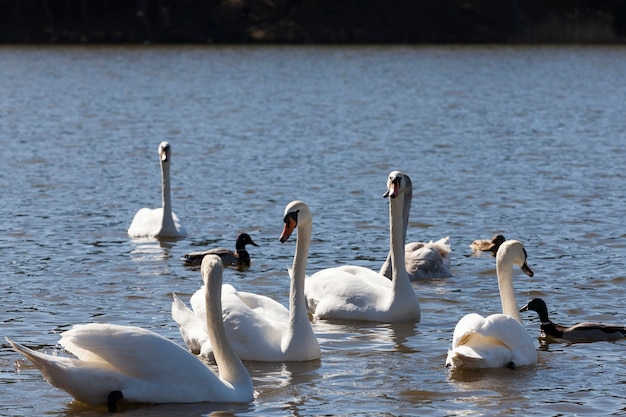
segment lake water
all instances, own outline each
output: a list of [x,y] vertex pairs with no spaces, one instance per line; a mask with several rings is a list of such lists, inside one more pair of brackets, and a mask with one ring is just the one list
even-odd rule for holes
[[[585,319],[626,324],[626,47],[390,47],[4,47],[0,48],[0,138],[3,166],[0,172],[0,333],[39,350],[61,353],[58,334],[75,324],[95,321],[144,326],[183,344],[170,312],[172,291],[186,300],[201,285],[200,271],[184,266],[180,258],[186,252],[212,246],[233,246],[238,233],[246,230],[261,247],[250,247],[253,264],[248,271],[226,270],[224,280],[242,290],[264,293],[287,305],[288,275],[296,240],[279,244],[284,206],[293,199],[305,200],[313,211],[314,225],[308,272],[343,264],[358,264],[379,270],[388,250],[388,201],[382,197],[390,170],[402,170],[412,177],[414,190],[408,240],[428,240],[451,236],[453,277],[414,283],[423,310],[420,324],[313,323],[323,353],[320,362],[280,364],[246,363],[256,388],[256,399],[248,405],[195,404],[128,407],[123,414],[148,416],[201,415],[278,416],[350,415],[491,416],[626,415],[626,342],[538,345],[540,362],[532,367],[452,374],[443,366],[455,323],[467,312],[499,313],[494,257],[470,255],[470,241],[500,233],[525,243],[534,278],[515,271],[518,304],[536,296],[546,299],[553,321],[570,325]],[[0,415],[108,415],[104,407],[85,407],[45,382],[38,371],[2,341],[0,354]],[[129,239],[125,233],[138,208],[160,206],[160,174],[156,150],[162,139],[172,143],[172,205],[190,234],[186,239],[167,242]],[[540,336],[537,315],[523,314],[529,333]]]

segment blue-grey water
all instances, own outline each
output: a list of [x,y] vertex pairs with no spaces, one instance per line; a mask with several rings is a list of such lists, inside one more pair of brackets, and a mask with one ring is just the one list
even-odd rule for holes
[[[323,353],[320,362],[280,364],[247,363],[257,394],[248,405],[195,404],[129,407],[123,414],[148,416],[203,415],[276,416],[352,415],[495,416],[626,415],[626,342],[537,345],[540,360],[535,367],[452,374],[443,366],[455,323],[467,312],[500,312],[494,258],[470,256],[470,241],[500,233],[525,243],[534,278],[515,271],[518,304],[538,295],[547,301],[553,321],[568,324],[589,320],[626,324],[626,47],[49,47],[0,47],[0,332],[34,348],[62,355],[58,334],[75,324],[95,321],[143,326],[183,344],[169,311],[172,291],[186,299],[202,284],[199,270],[185,267],[179,257],[186,252],[212,246],[233,246],[238,233],[246,230],[261,247],[249,247],[253,263],[248,271],[226,270],[224,280],[242,290],[264,293],[287,305],[288,275],[295,243],[279,244],[284,205],[297,198],[307,201],[313,211],[314,225],[308,272],[343,264],[358,264],[378,270],[388,252],[388,201],[382,197],[389,171],[399,169],[410,175],[415,185],[408,240],[428,240],[451,236],[453,277],[414,283],[423,310],[420,324],[313,323]],[[0,415],[108,415],[104,407],[86,407],[52,386],[2,340],[0,355]],[[125,232],[138,208],[160,206],[160,174],[156,149],[162,139],[172,143],[172,204],[190,236],[169,242],[130,239]],[[532,313],[523,315],[529,333],[539,337],[539,321]]]

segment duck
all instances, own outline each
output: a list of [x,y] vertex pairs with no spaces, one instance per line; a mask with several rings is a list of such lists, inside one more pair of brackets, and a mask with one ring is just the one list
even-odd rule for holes
[[225,266],[246,267],[250,266],[251,261],[250,256],[245,246],[249,244],[257,247],[260,246],[253,241],[249,234],[245,233],[240,233],[237,238],[235,245],[235,251],[223,247],[215,248],[203,251],[196,251],[185,254],[182,259],[187,266],[195,266],[200,265],[205,255],[212,254],[218,255],[222,260]]
[[512,278],[514,265],[518,265],[524,273],[531,277],[535,275],[527,263],[527,254],[522,242],[515,240],[507,240],[500,247],[496,256],[496,268],[498,284],[502,308],[502,314],[494,314],[484,317],[475,313],[466,314],[457,324],[453,332],[452,348],[447,352],[446,366],[453,370],[465,369],[515,367],[537,364],[537,354],[533,339],[526,330],[522,322],[516,302]]
[[[293,262],[293,268],[288,269],[290,280],[289,305],[288,309],[270,297],[248,292],[238,291],[232,286],[227,284],[223,286],[222,300],[224,321],[228,335],[238,356],[243,360],[270,362],[301,362],[315,360],[321,357],[320,348],[309,319],[304,291],[305,273],[310,235],[302,230],[311,228],[310,224],[302,224],[298,231],[296,250]],[[211,359],[213,344],[206,334],[207,324],[204,320],[204,305],[199,302],[202,288],[191,297],[190,303],[193,309],[188,308],[180,298],[175,295],[172,305],[172,316],[177,325],[186,344],[192,353]],[[303,205],[297,205],[303,214],[309,208]]]
[[[362,266],[347,265],[319,270],[305,280],[305,291],[309,311],[317,320],[339,320],[370,321],[387,323],[406,322],[419,322],[421,315],[420,305],[405,267],[403,210],[406,187],[408,183],[407,175],[400,171],[392,171],[387,178],[387,190],[382,196],[389,199],[390,241],[390,249],[392,269],[392,276],[391,280],[384,275]],[[285,214],[286,229],[283,234],[283,238],[288,237],[290,231],[302,223],[311,223],[310,211],[301,209],[302,204],[294,204],[287,207]],[[310,240],[310,231],[303,228],[307,235]],[[298,228],[299,236],[302,229]]]
[[490,239],[481,239],[475,240],[471,243],[470,247],[473,253],[478,254],[482,252],[491,252],[493,256],[496,256],[498,249],[502,243],[504,243],[506,240],[504,236],[500,234],[496,234]]
[[171,150],[171,145],[166,141],[159,143],[158,152],[161,169],[162,191],[162,207],[154,209],[144,208],[140,209],[135,215],[127,232],[130,237],[135,238],[182,238],[187,236],[187,232],[184,226],[180,222],[178,217],[172,210],[170,176]]
[[540,327],[542,334],[547,337],[575,342],[614,341],[626,338],[626,326],[612,325],[595,322],[582,322],[572,326],[566,326],[553,323],[549,318],[548,311],[546,304],[541,298],[533,298],[526,305],[520,308],[520,312],[529,311],[534,311],[538,313],[541,324]]
[[[418,241],[406,243],[404,248],[405,254],[405,268],[411,281],[415,281],[428,278],[444,278],[451,277],[450,263],[451,247],[449,241],[449,235],[436,241],[422,242]],[[412,201],[412,182],[409,176],[405,174],[403,217],[403,234],[405,242],[409,221],[410,212]],[[392,274],[391,253],[389,253],[381,268],[379,273],[391,279]]]
[[109,411],[116,411],[118,400],[135,403],[176,403],[221,402],[248,403],[254,399],[252,380],[247,370],[234,351],[225,330],[221,314],[221,296],[223,265],[219,256],[210,255],[204,258],[201,268],[206,287],[205,298],[209,337],[216,348],[214,352],[219,375],[212,372],[200,359],[178,344],[152,331],[138,327],[103,323],[93,323],[76,325],[61,334],[60,344],[76,358],[48,354],[28,348],[7,337],[8,343],[36,366],[50,384],[63,390],[80,402],[90,405],[107,404]]

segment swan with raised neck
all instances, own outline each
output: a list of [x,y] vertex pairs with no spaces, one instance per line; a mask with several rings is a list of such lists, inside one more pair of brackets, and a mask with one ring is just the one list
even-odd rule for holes
[[172,212],[171,190],[170,179],[171,147],[168,142],[164,141],[159,144],[158,151],[161,173],[162,207],[156,209],[142,208],[136,213],[128,230],[128,235],[132,237],[146,237],[169,238],[185,237],[187,233],[185,229],[181,224],[176,214]]
[[387,190],[383,196],[389,198],[390,234],[390,255],[393,271],[391,280],[379,273],[363,267],[350,265],[324,269],[313,274],[306,280],[305,287],[308,308],[315,318],[329,320],[353,320],[387,322],[416,322],[420,320],[420,307],[404,265],[404,247],[403,210],[406,175],[399,171],[392,171],[387,178]]

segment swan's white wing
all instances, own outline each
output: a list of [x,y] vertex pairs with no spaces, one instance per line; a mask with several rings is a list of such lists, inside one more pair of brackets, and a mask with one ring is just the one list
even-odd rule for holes
[[185,227],[182,226],[176,214],[172,212],[172,217],[174,225],[174,230],[163,231],[163,209],[161,208],[152,209],[146,208],[141,208],[135,215],[128,230],[128,235],[135,238],[144,237],[156,237],[163,233],[170,237],[185,237],[187,234]]
[[83,325],[78,325],[63,333],[60,342],[67,350],[75,355],[78,359],[59,357],[31,351],[14,343],[14,348],[29,358],[38,368],[51,384],[67,392],[79,401],[94,405],[105,403],[110,392],[121,391],[125,399],[132,402],[152,402],[156,403],[173,402],[223,401],[231,399],[236,393],[231,385],[222,381],[194,356],[182,347],[151,331],[136,327],[94,323]]
[[172,216],[174,223],[176,231],[173,233],[172,237],[186,237],[187,233],[186,229],[181,223],[177,215],[173,212],[172,211]]
[[392,291],[392,282],[385,277],[364,267],[356,266],[342,266],[334,268],[330,268],[319,271],[312,275],[306,280],[305,291],[309,309],[317,318],[325,319],[385,321],[385,317],[391,301]]
[[424,243],[420,242],[411,242],[405,245],[405,266],[411,280],[415,280],[425,278],[445,278],[451,276],[450,267],[450,255],[451,251],[449,243],[449,237],[445,237],[435,242]]
[[116,370],[110,369],[107,365],[100,362],[84,362],[74,358],[47,354],[29,349],[10,339],[6,338],[15,350],[22,354],[32,362],[42,374],[45,380],[54,386],[65,391],[73,397],[86,404],[97,405],[105,403],[110,392],[120,390],[120,374]]
[[513,318],[502,314],[495,314],[485,318],[477,314],[473,313],[465,316],[459,321],[454,331],[452,348],[448,353],[446,364],[455,368],[493,368],[511,366],[521,366],[534,364],[538,360],[533,340],[522,325]]
[[162,223],[163,213],[163,209],[161,208],[154,209],[142,208],[135,215],[128,230],[128,235],[131,237],[154,237],[160,232]]
[[[282,348],[283,338],[288,334],[289,322],[289,311],[283,305],[268,297],[252,293],[237,291],[232,285],[224,284],[222,288],[222,308],[224,324],[230,341],[237,355],[243,360],[276,361],[285,360]],[[194,313],[198,317],[205,332],[206,332],[206,309],[204,299],[204,286],[191,297],[191,303]],[[200,355],[212,357],[212,348],[208,337],[202,344]]]
[[[444,237],[435,242],[431,241],[427,243],[421,242],[410,242],[405,245],[405,267],[411,281],[427,278],[444,278],[452,276],[450,269],[450,258],[451,250],[449,242],[449,237]],[[392,273],[390,254],[388,254],[387,258],[381,267],[380,274],[385,276],[391,279]]]
[[198,360],[186,350],[168,339],[149,330],[131,326],[124,326],[108,324],[92,323],[93,324],[76,325],[71,329],[61,334],[60,344],[82,361],[102,362],[124,374],[132,375],[137,378],[146,378],[151,379],[166,376],[170,378],[183,377],[189,372],[189,368],[196,367],[201,370],[200,374],[205,374],[206,367],[198,366]]
[[201,350],[203,344],[207,343],[209,339],[206,327],[197,315],[184,304],[176,294],[173,294],[172,313],[172,317],[178,325],[182,338],[192,353],[196,354],[200,354]]

